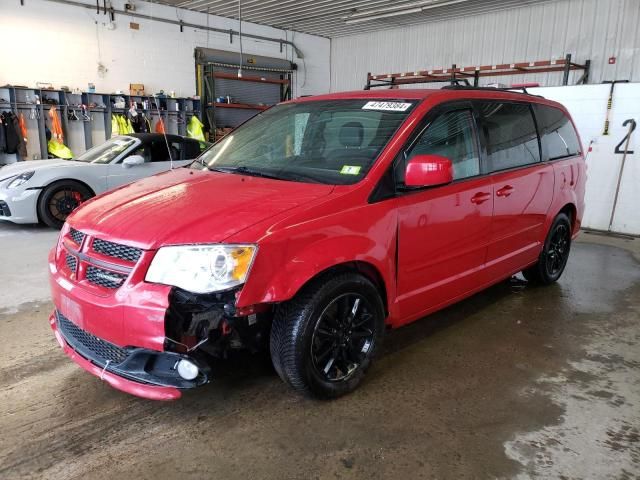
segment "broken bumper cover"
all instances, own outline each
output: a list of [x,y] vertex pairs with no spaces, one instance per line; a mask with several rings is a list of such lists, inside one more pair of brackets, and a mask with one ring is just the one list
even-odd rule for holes
[[[170,352],[163,352],[136,347],[122,348],[94,336],[78,327],[58,312],[54,310],[49,320],[57,340],[67,355],[82,368],[110,384],[113,388],[141,397],[154,400],[172,400],[180,398],[182,390],[194,388],[207,383],[209,379],[209,369],[191,356]],[[177,362],[185,358],[198,366],[200,373],[192,382],[181,378],[176,369]]]

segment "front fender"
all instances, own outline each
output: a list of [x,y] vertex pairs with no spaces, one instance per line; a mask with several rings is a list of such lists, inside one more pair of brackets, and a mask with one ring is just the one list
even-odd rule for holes
[[[242,307],[264,303],[275,303],[289,300],[309,281],[326,270],[339,265],[354,262],[363,262],[374,268],[382,279],[389,300],[395,297],[396,211],[377,204],[356,210],[332,225],[304,226],[297,232],[289,232],[279,240],[274,240],[261,244],[247,281],[238,298],[237,306]],[[380,210],[375,212],[369,210]]]

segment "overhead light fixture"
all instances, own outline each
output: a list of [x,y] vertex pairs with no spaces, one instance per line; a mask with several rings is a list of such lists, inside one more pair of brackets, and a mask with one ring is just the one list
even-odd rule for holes
[[413,8],[409,9],[389,12],[359,17],[351,17],[345,20],[345,24],[354,24],[371,21],[377,19],[405,15],[413,13],[421,13],[423,8]]
[[406,15],[414,13],[420,13],[426,10],[465,2],[469,0],[449,0],[447,1],[434,3],[433,1],[429,2],[415,2],[398,6],[386,7],[359,12],[355,12],[349,16],[344,18],[346,24],[354,24],[366,22],[379,19]]

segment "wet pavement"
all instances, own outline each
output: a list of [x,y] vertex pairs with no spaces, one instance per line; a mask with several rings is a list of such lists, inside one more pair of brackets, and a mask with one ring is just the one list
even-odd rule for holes
[[[583,234],[579,243],[575,242],[567,270],[557,285],[535,288],[519,280],[504,282],[461,303],[387,335],[384,354],[370,370],[367,380],[356,393],[332,402],[312,401],[296,396],[280,381],[264,357],[238,356],[224,365],[224,371],[213,383],[172,403],[158,403],[132,397],[114,390],[74,365],[59,349],[46,321],[51,305],[41,292],[47,291],[38,266],[19,274],[8,270],[17,260],[0,261],[0,277],[4,282],[0,312],[0,478],[112,479],[383,478],[553,478],[640,479],[640,240],[622,240]],[[19,229],[3,230],[0,224],[0,244],[5,252],[26,248]],[[33,258],[46,256],[46,246],[55,240],[50,231],[31,231],[42,245]],[[19,292],[14,297],[7,294],[7,286]]]

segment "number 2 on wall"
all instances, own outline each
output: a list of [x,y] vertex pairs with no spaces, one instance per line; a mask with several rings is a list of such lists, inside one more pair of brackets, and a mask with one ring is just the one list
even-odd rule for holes
[[631,124],[627,133],[620,142],[615,148],[614,153],[617,154],[633,154],[635,151],[627,150],[622,150],[621,147],[623,144],[627,144],[628,140],[634,131],[636,127],[636,121],[633,119],[628,119],[623,122],[622,126],[624,127]]

